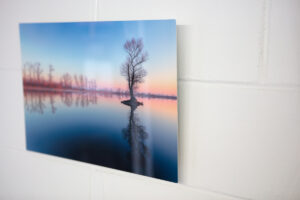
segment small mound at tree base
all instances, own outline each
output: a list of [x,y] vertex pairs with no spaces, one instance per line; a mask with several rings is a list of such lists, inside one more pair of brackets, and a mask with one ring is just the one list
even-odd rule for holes
[[130,106],[135,108],[141,105],[143,105],[143,103],[142,102],[138,102],[137,100],[128,99],[130,100],[125,100],[120,102],[128,106]]

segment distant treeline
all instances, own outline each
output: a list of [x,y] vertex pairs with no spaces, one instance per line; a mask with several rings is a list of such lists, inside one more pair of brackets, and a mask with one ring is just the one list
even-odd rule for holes
[[[130,96],[130,92],[127,90],[121,90],[120,88],[116,89],[103,89],[97,88],[97,84],[96,80],[92,80],[81,74],[77,75],[78,74],[72,75],[69,73],[65,73],[55,81],[53,77],[53,73],[55,70],[53,66],[51,65],[48,66],[48,71],[44,72],[39,62],[34,63],[26,62],[23,67],[23,80],[24,90],[35,91],[49,91],[47,92],[62,91],[68,92],[77,91],[89,91],[98,92],[104,94],[112,94],[126,96]],[[145,93],[139,92],[134,95],[141,98],[156,98],[173,99],[173,100],[177,99],[177,96],[160,94]]]
[[40,87],[44,88],[63,89],[87,90],[96,90],[97,88],[96,80],[90,80],[85,76],[81,74],[77,75],[72,75],[68,73],[64,73],[59,79],[58,81],[55,81],[53,77],[53,71],[55,71],[54,67],[51,65],[49,65],[47,74],[44,77],[44,71],[41,67],[41,64],[37,62],[38,63],[30,63],[28,62],[24,64],[23,71],[23,84],[25,88],[28,87]]

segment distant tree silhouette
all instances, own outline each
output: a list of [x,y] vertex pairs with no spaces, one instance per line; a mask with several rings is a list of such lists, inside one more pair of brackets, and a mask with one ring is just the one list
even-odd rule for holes
[[77,76],[75,73],[74,77],[75,85],[77,88],[78,90],[80,88],[80,84]]
[[35,67],[33,64],[29,63],[28,72],[29,70],[29,81],[32,83],[34,81]]
[[50,65],[49,64],[48,73],[44,78],[43,73],[44,69],[42,68],[40,63],[38,62],[33,63],[31,62],[26,62],[23,66],[22,72],[23,74],[23,80],[24,88],[29,87],[36,87],[40,89],[45,88],[67,89],[78,90],[89,90],[96,91],[97,89],[97,84],[96,80],[92,79],[87,79],[89,78],[85,76],[81,74],[82,75],[71,75],[70,73],[66,73],[62,74],[59,78],[56,78],[60,81],[55,81],[54,77],[53,76],[53,71],[55,71],[54,66]]
[[42,75],[43,71],[43,70],[38,62],[36,63],[32,63],[28,62],[24,64],[23,71],[23,79],[25,83],[35,84],[40,85],[42,83],[43,79]]
[[80,88],[83,89],[84,89],[84,77],[85,76],[81,75],[79,77]]
[[62,84],[62,86],[66,88],[71,88],[72,86],[72,77],[69,73],[65,73],[61,78],[62,82],[61,80]]
[[48,79],[49,83],[47,84],[51,85],[53,80],[52,72],[54,71],[54,67],[51,65],[49,65],[49,70]]
[[35,70],[37,83],[41,83],[42,76],[43,70],[41,67],[40,63],[35,63],[34,66],[35,66]]
[[134,94],[134,90],[139,86],[137,85],[141,83],[145,80],[143,79],[147,74],[146,70],[143,68],[142,64],[148,59],[148,55],[147,52],[142,51],[144,47],[142,39],[137,40],[133,38],[133,39],[126,41],[123,47],[127,55],[126,61],[122,64],[121,69],[121,75],[125,77],[128,83],[128,87],[130,94],[130,100],[131,104],[137,102],[135,97]]

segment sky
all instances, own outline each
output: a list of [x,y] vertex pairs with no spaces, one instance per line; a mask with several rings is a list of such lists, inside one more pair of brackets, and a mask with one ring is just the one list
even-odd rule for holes
[[127,83],[124,77],[120,76],[120,68],[122,64],[126,59],[126,53],[123,46],[126,41],[134,38],[143,40],[144,46],[144,50],[148,52],[149,58],[143,65],[147,72],[144,83],[139,86],[139,92],[172,95],[177,95],[176,36],[176,24],[175,20],[143,20],[139,21],[121,21],[60,23],[26,23],[20,24],[20,32],[22,59],[23,65],[27,62],[39,62],[44,71],[43,74],[45,78],[50,64],[55,68],[53,74],[56,79],[66,72],[70,73],[71,75],[80,74],[86,75],[89,79],[96,79],[98,88],[105,89],[127,89]]

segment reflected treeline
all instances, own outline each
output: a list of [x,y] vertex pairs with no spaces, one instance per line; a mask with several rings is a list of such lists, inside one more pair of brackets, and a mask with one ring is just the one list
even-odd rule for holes
[[[43,114],[46,107],[45,103],[46,99],[46,94],[44,93],[38,93],[40,94],[33,92],[34,93],[28,92],[24,92],[24,103],[26,111],[30,112],[31,113],[36,113]],[[54,104],[54,99],[53,102],[52,100],[53,104]]]
[[123,136],[124,138],[128,143],[130,147],[130,150],[127,155],[127,159],[132,162],[131,163],[131,168],[132,172],[139,174],[151,176],[152,174],[152,168],[149,149],[146,144],[146,141],[148,137],[148,134],[144,125],[143,125],[135,112],[136,107],[132,106],[129,106],[130,108],[128,119],[128,124],[126,128],[122,129]]
[[48,92],[32,91],[24,90],[24,103],[26,111],[31,113],[35,113],[42,114],[44,113],[46,109],[50,108],[51,111],[54,115],[57,111],[57,105],[61,103],[68,107],[76,106],[77,107],[86,107],[90,105],[93,105],[98,103],[97,93],[93,92],[84,92],[80,93],[68,92]]

